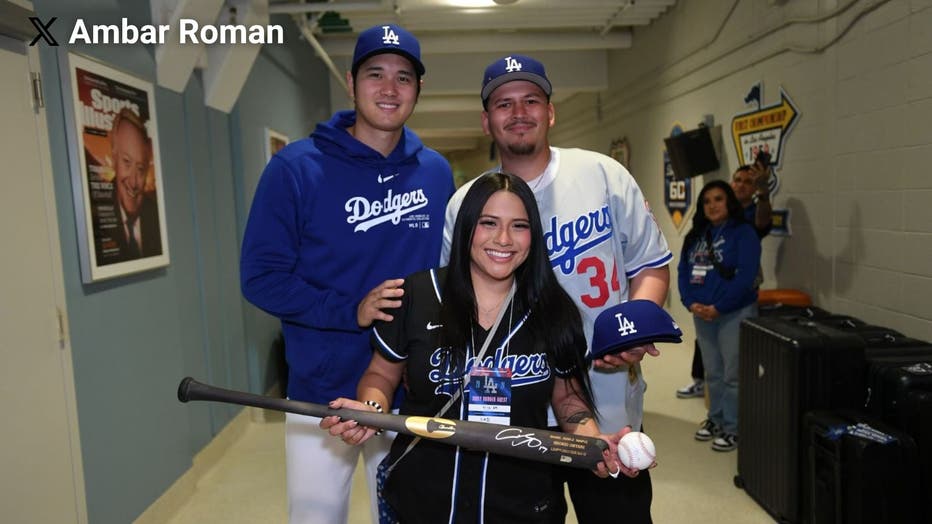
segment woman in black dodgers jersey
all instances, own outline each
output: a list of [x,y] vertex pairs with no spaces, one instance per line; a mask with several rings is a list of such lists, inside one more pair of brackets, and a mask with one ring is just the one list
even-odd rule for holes
[[[612,436],[600,435],[583,357],[586,347],[578,309],[556,280],[549,263],[535,199],[528,185],[515,175],[491,173],[482,176],[468,191],[455,222],[449,267],[413,274],[405,280],[403,298],[391,321],[377,324],[373,334],[374,356],[356,391],[359,400],[337,399],[330,406],[381,411],[404,378],[407,396],[401,407],[401,414],[476,420],[547,429],[547,405],[552,405],[564,432],[603,437],[611,446],[595,474],[605,476],[620,469],[633,476],[617,459],[616,444],[627,428]],[[382,492],[402,523],[551,522],[554,497],[550,465],[456,447],[422,439],[409,449],[413,437],[398,435],[386,460],[393,468]],[[349,444],[359,444],[376,435],[375,429],[330,417],[320,423]]]

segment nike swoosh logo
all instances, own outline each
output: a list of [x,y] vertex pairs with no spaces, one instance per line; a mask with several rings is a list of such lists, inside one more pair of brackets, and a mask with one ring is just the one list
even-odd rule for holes
[[383,183],[388,181],[394,178],[397,174],[397,173],[383,178],[381,174],[378,175],[377,179],[379,183]]
[[442,324],[433,324],[430,322],[428,322],[426,326],[426,328],[428,331],[436,329],[442,327]]

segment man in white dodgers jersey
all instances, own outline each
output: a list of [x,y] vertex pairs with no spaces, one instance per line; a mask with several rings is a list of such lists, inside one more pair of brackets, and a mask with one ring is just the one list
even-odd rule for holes
[[[501,170],[519,176],[531,186],[539,205],[548,250],[557,278],[580,309],[587,338],[591,340],[594,322],[600,311],[629,299],[648,299],[662,306],[669,286],[669,267],[672,255],[637,183],[624,167],[608,156],[585,150],[550,147],[548,134],[555,121],[555,110],[549,99],[553,89],[541,63],[529,57],[513,54],[494,61],[485,71],[481,95],[483,104],[482,123],[484,132],[495,140],[501,159]],[[637,431],[642,426],[644,383],[639,364],[645,353],[660,355],[653,345],[648,345],[595,360],[590,375],[604,431],[615,432],[628,424]],[[562,468],[580,524],[617,522],[619,510],[623,508],[626,522],[651,522],[650,509],[652,494],[648,471],[632,478],[603,479]],[[456,192],[447,205],[443,244],[442,264],[448,260],[453,223],[469,183]],[[562,490],[562,482],[554,488]]]

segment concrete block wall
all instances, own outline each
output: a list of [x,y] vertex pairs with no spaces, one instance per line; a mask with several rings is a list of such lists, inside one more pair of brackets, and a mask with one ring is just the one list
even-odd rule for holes
[[[709,113],[723,129],[722,170],[693,180],[693,200],[705,180],[728,177],[738,164],[729,130],[731,118],[750,109],[742,100],[754,82],[763,81],[763,106],[777,103],[781,85],[797,105],[801,117],[786,139],[779,173],[781,184],[773,206],[790,209],[792,237],[768,237],[764,242],[765,287],[798,288],[810,293],[818,305],[932,341],[932,137],[932,2],[925,0],[852,1],[754,0],[731,3],[682,0],[650,27],[635,30],[633,48],[609,54],[609,91],[576,97],[557,106],[557,124],[551,136],[554,145],[583,147],[607,153],[612,140],[626,135],[631,145],[631,170],[644,190],[676,255],[690,224],[676,228],[664,206],[662,140],[676,123],[692,129]],[[673,285],[671,301],[677,319],[692,324]]]

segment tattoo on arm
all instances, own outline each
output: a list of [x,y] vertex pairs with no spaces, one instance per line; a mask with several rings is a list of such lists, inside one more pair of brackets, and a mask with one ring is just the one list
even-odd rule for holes
[[579,411],[567,417],[566,420],[567,423],[583,425],[594,417],[590,411]]

